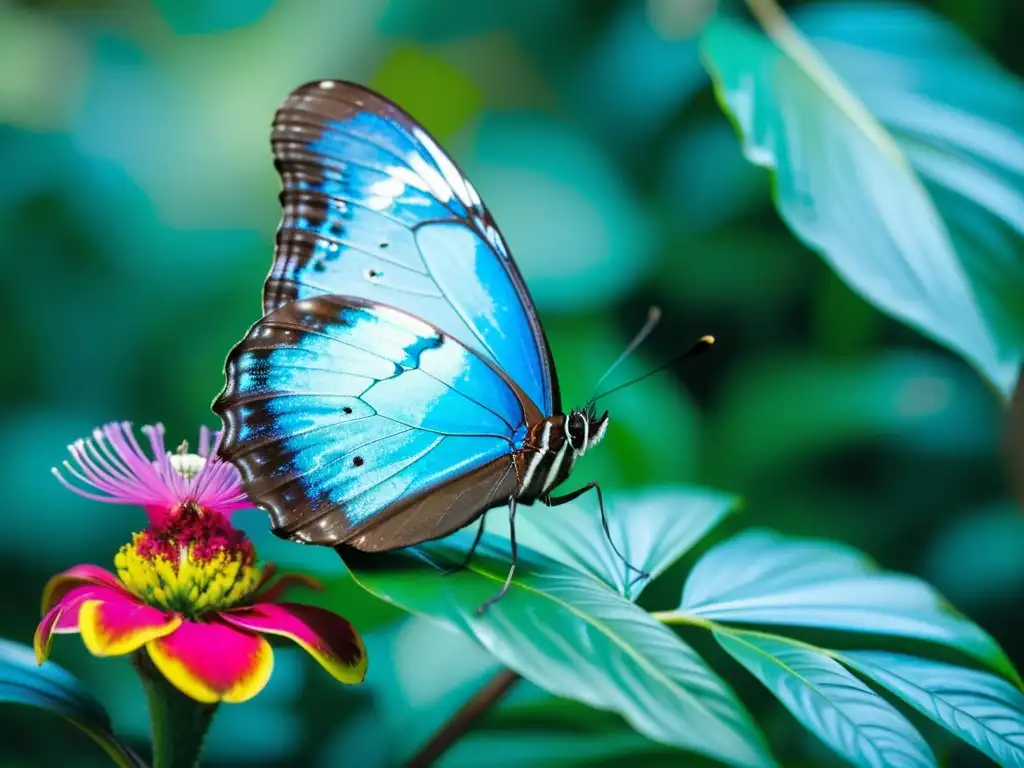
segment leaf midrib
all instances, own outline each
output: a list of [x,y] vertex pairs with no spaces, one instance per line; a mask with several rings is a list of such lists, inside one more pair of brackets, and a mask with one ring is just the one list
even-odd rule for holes
[[[689,701],[707,716],[724,722],[724,718],[720,718],[697,698],[688,692],[683,685],[664,672],[644,655],[640,654],[623,638],[613,631],[604,623],[590,616],[563,599],[559,597],[525,584],[517,580],[512,580],[510,588],[517,588],[529,593],[543,597],[564,608],[601,632],[657,680],[671,691],[678,691],[678,698]],[[503,580],[470,564],[469,570],[474,573],[496,583]],[[602,585],[608,594],[618,599],[625,599]],[[523,576],[532,576],[536,578],[546,578],[527,571]],[[421,615],[427,614],[407,608],[411,612]],[[599,581],[588,575],[588,581]],[[677,638],[681,645],[688,648],[681,639]],[[632,603],[626,602],[630,607],[637,608]],[[361,583],[353,571],[353,577]],[[562,578],[569,578],[569,573]]]
[[[759,655],[764,657],[805,685],[824,700],[842,719],[848,723],[857,734],[858,741],[869,746],[876,756],[883,757],[870,738],[864,735],[862,728],[849,717],[831,698],[808,679],[777,657],[742,638],[739,632],[723,629],[718,630],[747,647]],[[813,646],[806,646],[803,650],[812,651]],[[773,636],[783,642],[786,640],[780,636]],[[826,652],[825,658],[831,658]]]
[[[1021,748],[1009,741],[1007,737],[986,726],[983,722],[970,713],[952,703],[946,698],[941,697],[898,673],[887,669],[882,669],[872,662],[859,662],[844,655],[838,657],[854,668],[875,680],[874,676],[862,670],[862,666],[873,667],[904,682],[907,686],[924,694],[929,698],[943,703],[956,712],[964,716],[980,727],[985,732],[995,735],[999,741],[1016,750]],[[1002,704],[1007,704],[1003,700],[995,699]],[[897,691],[891,691],[896,695],[902,697]],[[885,686],[887,690],[892,690],[889,686]]]

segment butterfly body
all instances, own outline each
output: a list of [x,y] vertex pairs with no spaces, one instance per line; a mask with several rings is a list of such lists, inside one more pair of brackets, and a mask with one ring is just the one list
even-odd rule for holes
[[517,491],[518,502],[525,504],[531,504],[538,499],[546,498],[569,477],[577,459],[602,439],[607,428],[608,413],[598,418],[591,409],[576,409],[567,414],[558,414],[535,423],[530,428],[524,446],[516,453],[517,473],[520,479]]
[[263,316],[231,352],[226,363],[226,387],[213,405],[225,426],[219,454],[239,467],[249,498],[269,512],[275,534],[297,541],[380,552],[443,537],[481,518],[488,509],[507,506],[513,524],[517,504],[557,505],[597,486],[594,482],[563,496],[551,495],[570,475],[577,459],[604,437],[609,414],[598,417],[592,406],[564,412],[554,362],[527,288],[491,216],[470,182],[419,124],[389,100],[355,84],[323,80],[296,88],[276,114],[272,134],[275,163],[282,180],[282,212],[273,265],[264,285]]

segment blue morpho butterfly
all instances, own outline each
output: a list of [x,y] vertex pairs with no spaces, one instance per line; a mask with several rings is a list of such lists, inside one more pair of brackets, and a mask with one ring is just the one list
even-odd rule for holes
[[228,355],[225,387],[213,406],[226,425],[220,453],[239,468],[250,498],[270,513],[276,535],[298,541],[379,553],[442,537],[481,519],[471,555],[483,530],[483,514],[492,507],[509,507],[512,565],[502,590],[480,610],[504,594],[514,573],[516,553],[514,521],[517,504],[561,505],[594,488],[608,534],[599,486],[594,481],[561,496],[552,493],[567,479],[577,459],[603,439],[609,414],[597,415],[593,404],[563,413],[554,362],[529,292],[492,218],[473,186],[427,132],[409,115],[384,97],[352,83],[327,80],[298,87],[277,111],[271,142],[282,183],[283,217],[277,235],[274,263],[264,286],[264,316]]

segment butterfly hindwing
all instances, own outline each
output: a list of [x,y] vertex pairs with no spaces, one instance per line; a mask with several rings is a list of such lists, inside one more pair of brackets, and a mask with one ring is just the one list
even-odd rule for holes
[[232,351],[228,359],[226,388],[213,406],[226,423],[221,454],[240,469],[250,497],[269,511],[278,535],[318,544],[348,543],[364,549],[388,549],[442,536],[464,526],[487,508],[506,503],[516,481],[512,453],[524,438],[527,424],[540,416],[528,397],[479,355],[439,329],[402,311],[354,297],[326,295],[289,303],[265,316]]
[[353,83],[322,81],[303,85],[291,94],[276,115],[272,136],[275,162],[282,179],[283,218],[278,231],[274,263],[264,289],[264,312],[269,312],[293,300],[326,294],[350,295],[402,309],[453,336],[505,371],[546,416],[561,410],[554,364],[529,293],[491,216],[470,182],[416,121],[390,101]]

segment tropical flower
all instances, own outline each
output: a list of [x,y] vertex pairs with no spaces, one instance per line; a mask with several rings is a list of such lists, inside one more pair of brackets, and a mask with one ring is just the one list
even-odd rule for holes
[[312,655],[330,674],[343,683],[360,683],[366,674],[366,653],[359,635],[347,620],[320,607],[279,601],[289,586],[320,586],[305,576],[287,575],[276,578],[273,565],[259,565],[252,542],[231,524],[231,511],[251,506],[242,490],[237,469],[215,456],[219,435],[201,431],[198,454],[188,453],[185,443],[175,455],[164,452],[162,426],[144,428],[156,457],[148,459],[133,436],[130,424],[120,422],[96,431],[92,440],[80,440],[69,447],[78,469],[65,462],[66,471],[101,494],[75,487],[54,471],[65,485],[90,499],[145,506],[150,525],[120,549],[114,559],[116,574],[94,565],[78,565],[52,578],[43,590],[43,618],[35,633],[34,646],[40,664],[48,657],[54,634],[79,633],[88,650],[96,656],[118,656],[144,650],[158,670],[178,689],[199,702],[242,702],[256,695],[270,680],[274,655],[265,635],[288,637]]
[[212,433],[205,426],[201,428],[196,454],[189,453],[187,441],[182,443],[174,454],[167,452],[164,443],[164,427],[160,424],[142,427],[142,432],[148,438],[154,458],[149,459],[132,433],[130,422],[109,423],[95,430],[91,439],[79,439],[67,447],[78,468],[65,460],[63,466],[70,475],[95,491],[84,490],[70,483],[56,467],[51,470],[61,483],[79,495],[98,501],[142,506],[155,524],[174,517],[181,508],[190,506],[227,515],[236,510],[253,507],[242,488],[239,473],[234,466],[215,457],[221,433]]

